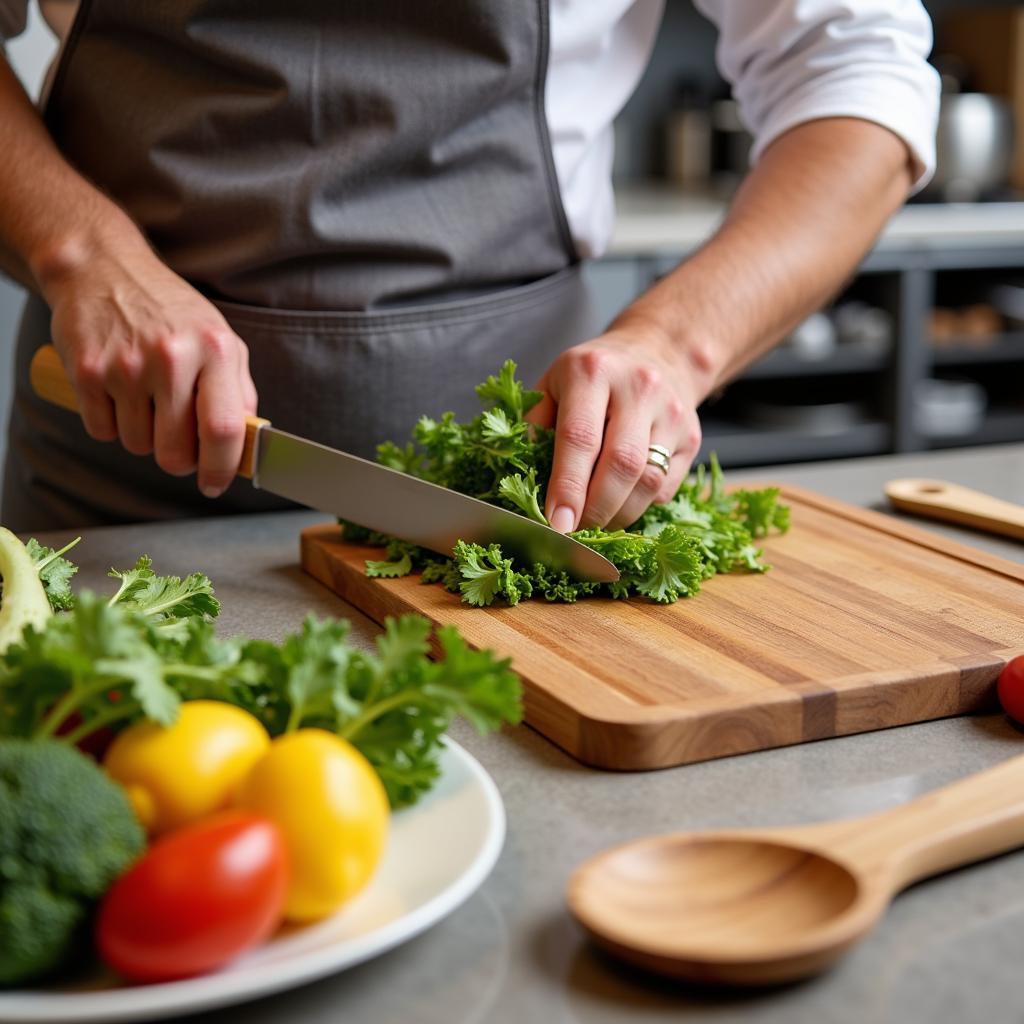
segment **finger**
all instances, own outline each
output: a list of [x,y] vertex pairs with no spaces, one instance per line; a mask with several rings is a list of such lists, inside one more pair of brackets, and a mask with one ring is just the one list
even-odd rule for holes
[[546,515],[552,527],[560,532],[568,532],[576,528],[580,522],[593,470],[601,449],[609,398],[609,385],[603,376],[596,374],[574,378],[565,388],[558,403],[555,426],[556,430],[552,471],[546,495]]
[[153,398],[144,376],[144,367],[141,353],[128,346],[123,346],[107,367],[107,390],[114,403],[118,435],[124,448],[131,453],[137,455],[147,455],[153,450]]
[[149,454],[153,449],[153,434],[154,418],[152,397],[147,393],[126,395],[115,398],[115,411],[118,435],[123,446],[130,453],[141,456]]
[[[671,457],[668,474],[656,465],[647,465],[637,485],[618,513],[613,517],[609,524],[610,529],[626,528],[638,520],[652,503],[670,500],[675,494],[689,469],[689,462],[684,453],[677,452]],[[655,430],[652,436],[656,438],[662,435]],[[651,443],[662,443],[656,440]]]
[[80,360],[72,363],[72,375],[79,403],[81,417],[87,432],[91,437],[99,441],[110,442],[116,440],[118,436],[117,423],[113,401],[106,388],[104,372],[98,363]]
[[239,377],[241,393],[243,397],[243,409],[246,416],[256,416],[258,405],[258,394],[250,373],[249,364],[249,356],[247,347],[243,345],[240,361]]
[[524,416],[525,420],[537,426],[550,429],[555,425],[557,405],[551,395],[550,390],[546,383],[546,378],[542,378],[541,382],[536,387],[542,392],[543,398]]
[[165,339],[157,348],[152,369],[155,413],[154,420],[154,457],[161,469],[174,476],[185,476],[195,471],[197,462],[197,447],[195,397],[196,380],[200,366],[201,354],[193,338],[185,336]]
[[[702,435],[701,426],[696,411],[691,408],[680,413],[674,408],[670,408],[663,420],[656,425],[657,436],[669,437],[674,435],[678,438],[670,464],[670,471],[663,481],[653,500],[657,502],[666,502],[674,498],[698,454],[702,443]],[[664,446],[671,448],[671,443]]]
[[610,414],[602,448],[588,493],[581,522],[583,526],[605,526],[614,520],[621,521],[620,511],[635,489],[644,486],[640,481],[645,480],[651,498],[658,484],[645,473],[649,441],[652,429],[652,417],[650,409],[643,404],[612,394]]
[[218,339],[207,346],[208,357],[198,376],[196,396],[196,413],[199,444],[198,463],[198,486],[206,497],[218,497],[234,479],[240,461],[245,433],[245,398],[239,383],[237,341],[233,336],[218,335]]

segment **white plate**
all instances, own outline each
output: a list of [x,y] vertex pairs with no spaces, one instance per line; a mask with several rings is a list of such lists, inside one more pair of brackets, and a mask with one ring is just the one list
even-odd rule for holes
[[436,787],[417,806],[395,813],[387,853],[371,885],[340,913],[324,921],[283,934],[216,973],[173,983],[77,990],[20,990],[0,992],[0,1022],[76,1022],[111,1022],[148,1020],[238,1003],[306,983],[367,960],[415,936],[456,909],[486,878],[500,853],[505,833],[504,809],[497,788],[481,764],[451,739],[441,754],[442,776]]

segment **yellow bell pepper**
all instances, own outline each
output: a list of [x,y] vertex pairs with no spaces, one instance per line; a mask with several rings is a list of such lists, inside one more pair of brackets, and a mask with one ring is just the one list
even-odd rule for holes
[[365,757],[350,743],[322,729],[306,728],[275,739],[266,754],[255,764],[238,791],[236,804],[272,820],[283,833],[292,869],[292,879],[285,907],[285,916],[294,921],[309,921],[328,916],[365,886],[379,863],[386,843],[390,810],[385,790],[377,774]]
[[124,787],[143,826],[153,835],[164,833],[229,806],[240,783],[271,744],[265,727],[245,709],[219,701],[196,700],[182,703],[177,721],[168,727],[145,721],[128,727],[116,737],[104,757],[104,766],[110,776]]

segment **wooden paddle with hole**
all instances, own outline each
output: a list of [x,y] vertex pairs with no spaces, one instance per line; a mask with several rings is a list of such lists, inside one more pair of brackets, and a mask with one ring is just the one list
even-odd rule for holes
[[916,881],[1024,845],[1024,757],[1018,757],[892,810],[857,819],[785,829],[684,833],[641,839],[600,854],[577,869],[569,882],[568,899],[572,912],[599,944],[633,963],[658,972],[702,982],[756,985],[792,981],[824,970],[873,928],[897,893]]
[[889,482],[884,490],[894,507],[914,514],[955,523],[1024,540],[1024,507],[991,496],[959,485],[942,481],[923,479],[902,479]]

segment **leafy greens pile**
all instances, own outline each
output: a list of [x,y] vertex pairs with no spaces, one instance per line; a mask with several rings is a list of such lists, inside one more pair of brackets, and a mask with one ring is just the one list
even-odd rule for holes
[[[566,603],[600,591],[621,599],[637,593],[666,604],[698,592],[702,581],[722,572],[767,570],[755,541],[773,530],[788,530],[790,509],[779,502],[779,489],[725,491],[722,469],[712,454],[709,473],[700,465],[694,477],[683,483],[671,502],[653,505],[626,530],[581,529],[570,536],[605,555],[620,571],[620,580],[609,584],[579,582],[540,563],[528,567],[505,557],[499,545],[486,546],[459,541],[448,560],[410,543],[342,521],[345,538],[354,542],[386,547],[386,559],[367,561],[367,576],[400,577],[420,568],[424,584],[438,581],[471,605],[486,606],[501,598],[513,605],[532,595]],[[546,524],[542,509],[554,451],[554,431],[529,425],[523,417],[542,398],[541,392],[525,390],[515,376],[516,364],[508,360],[497,374],[475,388],[485,410],[468,423],[458,423],[450,411],[437,420],[423,415],[414,429],[413,439],[402,448],[390,441],[377,446],[379,463],[492,503]]]
[[31,626],[0,655],[0,736],[53,737],[77,744],[105,728],[118,728],[143,718],[171,725],[182,700],[210,698],[240,705],[260,719],[272,735],[307,726],[326,728],[349,740],[368,758],[381,777],[394,808],[415,802],[438,779],[440,739],[455,715],[462,715],[484,732],[521,719],[521,686],[507,659],[470,649],[453,626],[437,630],[440,658],[429,659],[430,622],[414,614],[387,621],[372,653],[349,644],[347,621],[307,617],[300,630],[279,644],[257,639],[217,639],[213,623],[220,609],[209,578],[198,572],[184,578],[157,575],[145,555],[130,569],[109,571],[118,586],[108,598],[86,591],[73,596],[68,583],[77,568],[60,553],[31,541],[27,545],[55,613],[40,631]]

